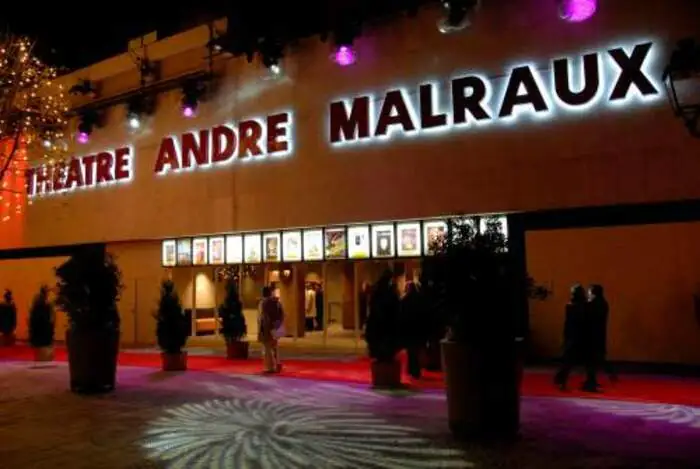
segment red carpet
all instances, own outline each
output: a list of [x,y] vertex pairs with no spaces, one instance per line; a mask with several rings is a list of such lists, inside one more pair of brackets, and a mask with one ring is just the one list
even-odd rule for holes
[[[623,375],[618,383],[610,383],[603,379],[604,392],[594,397],[620,400],[658,402],[695,406],[700,407],[700,380],[655,376]],[[370,382],[369,361],[363,357],[350,361],[333,360],[293,359],[285,360],[282,376],[325,381],[342,381],[366,384]],[[190,355],[188,359],[188,368],[193,370],[250,374],[257,374],[261,372],[261,363],[259,359],[231,361],[223,357]],[[523,396],[556,396],[591,397],[591,394],[574,391],[564,394],[555,389],[552,384],[552,372],[533,370],[527,370],[522,385]],[[161,368],[160,356],[155,353],[121,352],[119,358],[119,365],[155,368]],[[444,386],[442,374],[427,372],[421,380],[416,381],[404,375],[404,382],[415,388],[422,389],[442,389]],[[30,361],[34,359],[32,348],[21,345],[0,349],[0,360],[11,360]],[[56,347],[56,361],[66,361],[66,348]],[[574,390],[580,383],[580,379],[575,377],[570,384]]]

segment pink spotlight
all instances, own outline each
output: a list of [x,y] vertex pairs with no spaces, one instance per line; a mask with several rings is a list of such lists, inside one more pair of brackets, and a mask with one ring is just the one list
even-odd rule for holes
[[193,117],[195,113],[194,108],[191,106],[185,106],[182,108],[182,112],[183,116],[189,118],[189,117]]
[[356,56],[355,52],[351,46],[346,45],[342,45],[337,48],[334,57],[334,59],[337,64],[343,66],[348,66],[353,64],[356,60]]
[[597,12],[597,0],[561,0],[560,9],[560,14],[563,19],[569,22],[578,23],[586,21],[592,17]]
[[89,134],[86,132],[81,132],[83,131],[77,133],[77,140],[79,143],[84,144],[88,143],[89,139]]

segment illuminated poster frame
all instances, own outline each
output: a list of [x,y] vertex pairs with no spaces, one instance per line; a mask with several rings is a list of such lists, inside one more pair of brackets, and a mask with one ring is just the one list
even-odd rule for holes
[[[293,230],[291,231],[284,231],[282,234],[282,258],[284,262],[300,262],[303,258],[303,251],[302,230]],[[294,243],[297,247],[290,248],[290,244]]]
[[192,239],[192,265],[197,266],[203,266],[208,265],[209,259],[209,247],[208,238],[204,237],[197,237]]
[[347,228],[344,226],[333,226],[324,229],[323,244],[324,254],[325,260],[342,260],[347,259],[348,246],[347,233]]
[[367,259],[371,257],[371,250],[372,243],[371,238],[370,225],[351,225],[347,227],[347,253],[348,259]]
[[[302,238],[303,254],[303,261],[324,261],[324,234],[322,228],[316,228],[314,229],[307,229],[303,230]],[[318,250],[318,252],[315,256],[311,251],[315,246]]]
[[[416,221],[414,222],[398,222],[396,225],[396,235],[397,257],[407,258],[416,257],[420,257],[423,251],[423,231],[421,221]],[[413,245],[412,249],[409,244],[411,236],[407,236],[406,243],[404,243],[404,236],[402,236],[408,232],[415,232],[415,239],[412,241]]]
[[261,233],[248,233],[243,235],[244,263],[247,264],[259,264],[262,260],[262,237]]
[[244,259],[243,240],[243,236],[239,234],[235,234],[233,235],[227,235],[225,245],[225,261],[227,265],[238,265],[242,264]]
[[[225,236],[214,236],[209,238],[209,261],[210,265],[224,265],[225,263],[226,250],[225,247]],[[214,255],[218,253],[218,256]]]
[[177,245],[176,240],[172,239],[168,240],[164,240],[162,243],[161,254],[161,263],[163,267],[173,267],[177,265]]
[[431,247],[433,235],[435,231],[443,231],[441,236],[446,237],[448,234],[448,227],[447,220],[441,219],[435,219],[423,221],[422,239],[423,245],[423,255],[428,256],[434,255],[434,251]]
[[177,240],[177,247],[176,251],[177,255],[177,266],[192,266],[192,238],[181,238]]
[[396,257],[396,232],[394,223],[381,223],[371,225],[371,244],[372,258],[381,259],[388,259]]
[[268,263],[277,263],[282,261],[282,249],[281,232],[265,232],[262,236],[262,252],[263,262]]

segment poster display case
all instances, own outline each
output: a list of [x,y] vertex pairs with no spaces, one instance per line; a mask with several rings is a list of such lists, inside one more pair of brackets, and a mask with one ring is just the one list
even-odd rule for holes
[[177,266],[188,266],[192,265],[192,240],[189,238],[185,238],[177,240]]
[[223,265],[225,262],[225,253],[224,248],[225,238],[222,236],[218,236],[209,238],[209,263],[212,265]]
[[194,238],[192,243],[193,257],[193,265],[201,266],[208,264],[208,239],[203,237],[198,238]]
[[256,264],[261,262],[261,250],[262,246],[260,233],[245,234],[243,239],[244,251],[244,262],[248,264]]
[[397,255],[400,257],[420,257],[422,252],[421,233],[421,226],[420,222],[406,222],[397,224]]
[[324,229],[324,252],[326,260],[345,259],[347,256],[347,233],[345,227],[333,227]]
[[162,258],[161,262],[163,267],[172,267],[177,265],[176,244],[176,240],[166,240],[162,242],[162,252],[161,254]]
[[366,259],[370,257],[370,230],[369,225],[355,225],[353,226],[349,226],[347,231],[348,243],[348,257],[351,259]]
[[306,261],[319,261],[323,260],[323,229],[310,229],[303,231],[303,259]]
[[395,231],[393,223],[386,223],[384,224],[372,225],[371,229],[372,233],[372,258],[391,258],[395,256]]
[[263,249],[263,261],[267,263],[273,263],[281,261],[281,236],[279,232],[274,232],[270,233],[264,233],[262,237]]
[[226,237],[225,250],[226,248],[226,264],[243,264],[243,239],[241,235],[230,235]]
[[282,254],[284,262],[298,262],[302,260],[302,235],[301,231],[287,231],[282,233]]
[[432,220],[423,222],[423,253],[426,255],[435,255],[435,247],[445,241],[447,234],[447,223],[443,220]]

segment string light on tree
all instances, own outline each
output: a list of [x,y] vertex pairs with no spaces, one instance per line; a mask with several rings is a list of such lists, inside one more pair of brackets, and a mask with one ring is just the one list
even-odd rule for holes
[[49,161],[61,162],[65,156],[68,148],[65,139],[68,122],[67,115],[69,108],[68,97],[61,85],[55,82],[58,74],[56,68],[43,63],[34,53],[35,43],[28,38],[0,33],[0,193],[5,201],[11,200],[10,205],[0,204],[0,220],[7,221],[12,216],[23,213],[23,208],[26,203],[24,175],[26,170],[44,160]]

